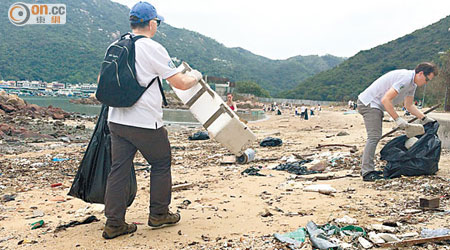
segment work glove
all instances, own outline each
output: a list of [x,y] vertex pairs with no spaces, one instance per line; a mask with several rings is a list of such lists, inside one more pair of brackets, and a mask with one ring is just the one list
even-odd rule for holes
[[425,116],[420,120],[420,124],[424,125],[431,122],[435,122],[435,121],[434,119],[427,116]]
[[197,82],[201,80],[202,79],[202,75],[199,71],[195,70],[192,70],[188,72],[185,74],[196,79]]
[[395,121],[399,129],[403,129],[404,130],[407,126],[408,124],[403,118],[399,117],[396,119],[395,120]]

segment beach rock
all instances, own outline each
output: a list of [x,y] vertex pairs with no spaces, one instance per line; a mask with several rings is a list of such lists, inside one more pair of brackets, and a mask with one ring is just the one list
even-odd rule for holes
[[336,136],[346,136],[350,134],[344,131],[339,132]]
[[0,110],[1,108],[4,112],[9,113],[17,111],[17,110],[14,106],[3,103],[0,103]]

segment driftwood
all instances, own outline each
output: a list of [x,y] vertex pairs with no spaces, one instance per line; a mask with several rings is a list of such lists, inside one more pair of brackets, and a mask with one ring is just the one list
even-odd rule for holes
[[297,158],[302,160],[306,159],[304,158],[307,157],[315,155],[314,153],[308,154],[306,154],[302,155],[293,153],[292,155],[293,155]]
[[172,187],[172,191],[176,191],[188,189],[194,186],[192,183],[182,183],[184,184],[173,185]]
[[340,144],[317,144],[319,145],[315,148],[331,147],[347,147],[351,148],[356,149],[356,146],[352,145]]
[[445,235],[447,236],[441,236],[428,238],[424,238],[408,240],[402,240],[404,241],[386,243],[378,244],[378,246],[383,247],[397,247],[414,245],[419,244],[427,243],[432,242],[436,242],[450,240],[450,235]]

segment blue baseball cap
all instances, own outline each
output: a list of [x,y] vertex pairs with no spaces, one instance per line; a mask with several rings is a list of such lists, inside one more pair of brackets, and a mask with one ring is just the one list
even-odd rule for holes
[[134,21],[130,20],[131,23],[140,23],[148,21],[156,18],[164,22],[164,18],[162,16],[158,15],[154,6],[147,2],[144,2],[140,1],[134,5],[130,11],[130,17],[133,16],[137,17],[139,20]]

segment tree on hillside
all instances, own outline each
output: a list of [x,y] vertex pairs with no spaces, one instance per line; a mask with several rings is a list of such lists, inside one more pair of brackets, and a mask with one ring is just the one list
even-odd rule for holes
[[445,95],[444,110],[446,111],[450,111],[450,50],[447,51],[447,52],[442,55],[441,59],[442,63],[441,70],[440,74],[443,82],[446,87]]
[[236,82],[236,92],[241,93],[243,93],[252,94],[259,97],[270,97],[270,95],[268,91],[264,89],[256,83],[254,82],[247,81],[245,82]]
[[439,68],[439,75],[432,80],[431,83],[417,89],[415,96],[415,100],[424,100],[424,106],[430,106],[438,104],[443,104],[445,112],[450,110],[450,50],[446,52],[440,52],[440,57],[438,60],[437,64]]

